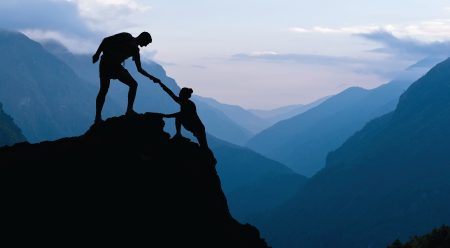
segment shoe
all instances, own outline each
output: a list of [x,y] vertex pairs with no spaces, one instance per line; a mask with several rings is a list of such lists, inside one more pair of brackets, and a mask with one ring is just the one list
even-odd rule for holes
[[129,111],[128,111],[124,114],[127,115],[137,115],[138,113],[133,110]]
[[105,121],[101,119],[96,119],[94,122],[94,124],[102,123]]
[[181,134],[178,133],[176,134],[171,138],[173,139],[177,139],[184,138]]

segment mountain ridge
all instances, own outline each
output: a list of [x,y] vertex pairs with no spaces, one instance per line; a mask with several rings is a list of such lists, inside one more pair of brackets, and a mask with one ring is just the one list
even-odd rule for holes
[[450,159],[450,132],[447,128],[450,124],[450,58],[434,67],[422,77],[416,81],[401,95],[396,109],[392,112],[374,119],[353,135],[339,148],[328,154],[326,166],[309,180],[296,196],[282,206],[261,216],[256,216],[249,222],[258,227],[270,245],[278,247],[335,247],[339,248],[374,247],[385,247],[398,237],[403,243],[411,236],[423,234],[450,221],[450,214],[448,210],[450,187],[450,168],[447,163]]

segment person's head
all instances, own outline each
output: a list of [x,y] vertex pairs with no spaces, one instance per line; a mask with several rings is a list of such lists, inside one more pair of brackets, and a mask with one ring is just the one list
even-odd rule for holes
[[152,42],[152,38],[150,34],[147,32],[143,32],[136,38],[136,42],[137,42],[139,46],[143,47],[144,45],[144,47],[148,45],[148,44]]
[[185,88],[182,88],[179,94],[179,97],[182,99],[186,100],[190,98],[193,92],[194,91],[190,88],[183,87]]

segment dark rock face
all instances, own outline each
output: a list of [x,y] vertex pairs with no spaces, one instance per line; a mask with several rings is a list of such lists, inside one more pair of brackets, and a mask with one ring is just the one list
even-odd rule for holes
[[27,140],[26,139],[21,130],[14,122],[12,118],[3,111],[3,106],[1,102],[0,104],[0,147],[8,145],[12,145],[19,142],[23,142]]
[[100,124],[93,125],[83,136],[36,144],[22,143],[0,149],[0,194],[3,208],[0,225],[10,231],[4,235],[13,239],[18,243],[25,243],[55,245],[120,245],[129,247],[147,245],[157,247],[267,247],[266,242],[259,237],[259,231],[253,226],[240,224],[231,217],[215,168],[215,159],[196,144],[187,139],[171,140],[169,134],[163,132],[164,122],[161,115],[152,113],[140,114],[140,115],[111,118]]

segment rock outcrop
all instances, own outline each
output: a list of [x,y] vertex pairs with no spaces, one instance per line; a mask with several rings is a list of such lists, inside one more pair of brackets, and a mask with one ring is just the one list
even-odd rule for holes
[[14,122],[13,118],[12,118],[3,111],[3,106],[1,102],[0,104],[0,147],[8,145],[12,145],[16,143],[23,142],[27,141],[21,130]]
[[195,247],[267,247],[266,242],[259,237],[259,231],[251,225],[242,225],[231,217],[215,168],[215,159],[196,144],[187,139],[170,139],[170,135],[163,131],[164,123],[160,114],[147,113],[130,116],[111,118],[102,123],[93,125],[84,135],[50,142],[42,142],[38,144],[20,143],[13,146],[0,148],[0,191],[3,209],[0,222],[3,229],[9,230],[3,236],[13,239],[16,244],[26,243],[52,245],[114,246]]

